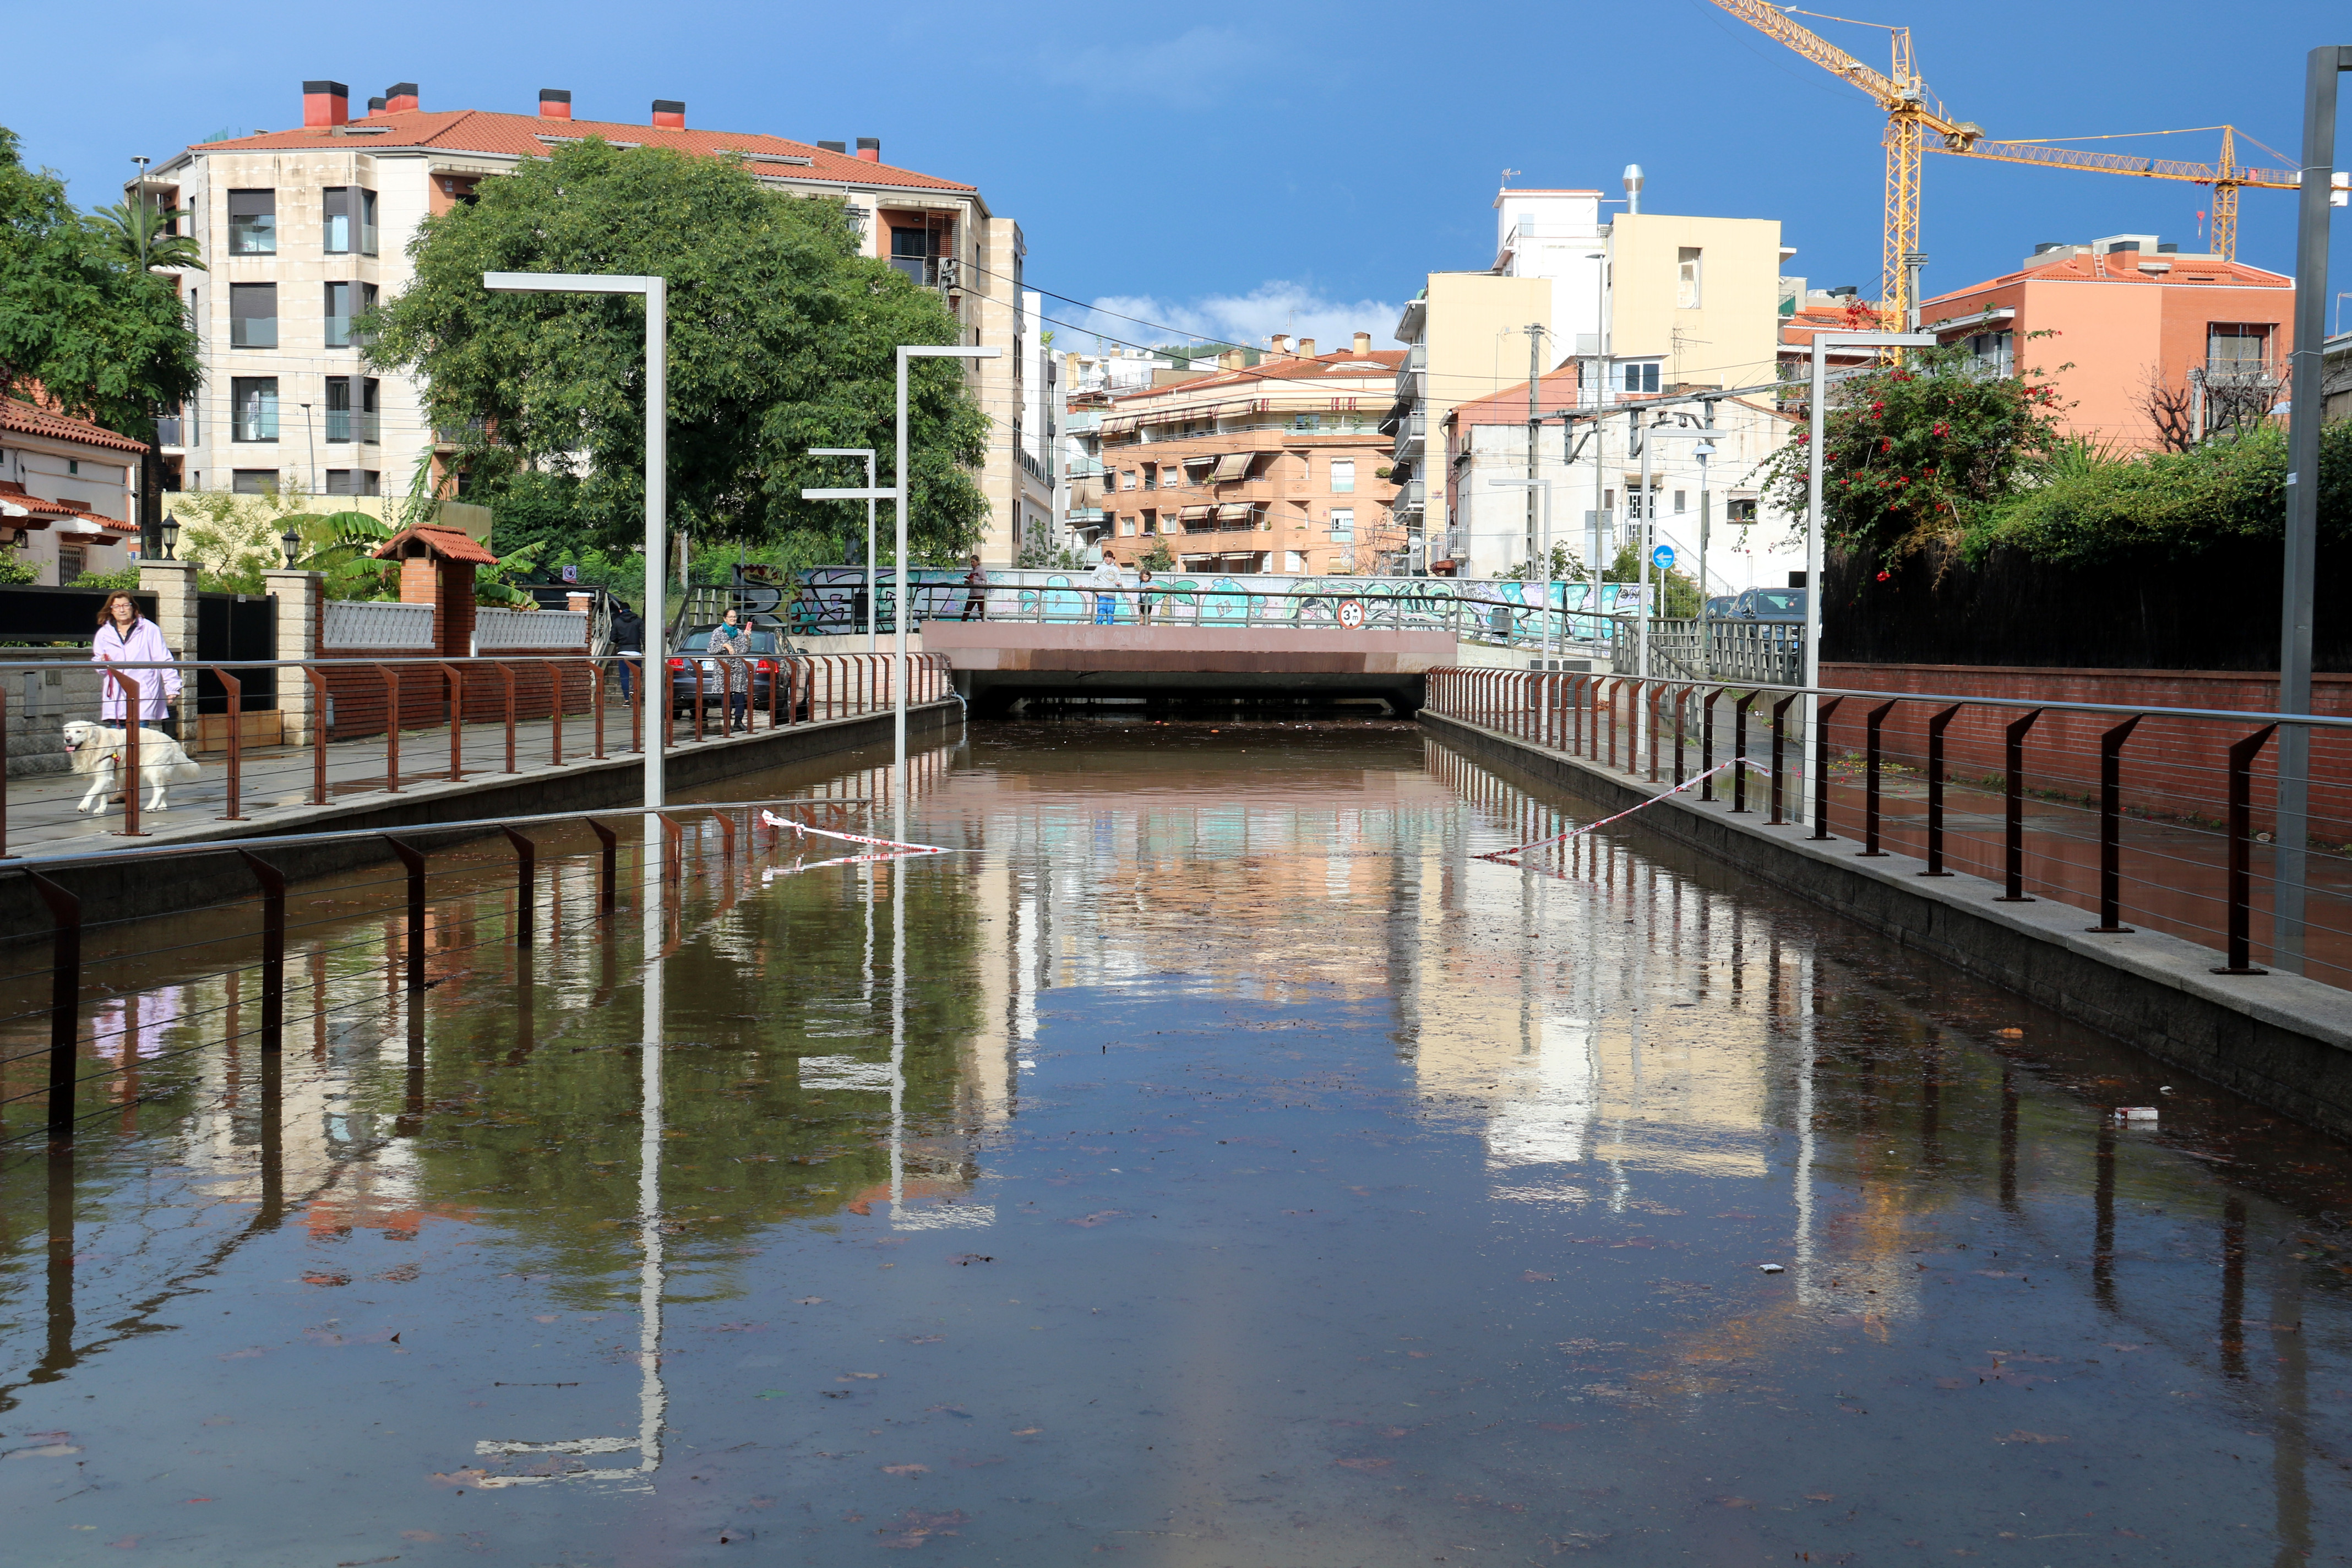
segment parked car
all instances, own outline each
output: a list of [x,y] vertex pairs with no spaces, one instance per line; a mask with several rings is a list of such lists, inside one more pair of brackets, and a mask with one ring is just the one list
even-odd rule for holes
[[[701,702],[706,710],[718,710],[728,689],[728,673],[721,659],[707,657],[714,625],[688,630],[668,660],[673,711],[690,715],[696,703],[698,666]],[[735,673],[738,699],[760,712],[768,710],[773,681],[792,650],[773,631],[752,629],[749,654]],[[793,721],[808,718],[808,698],[802,696]]]
[[1706,601],[1704,613],[1709,619],[1724,619],[1733,616],[1737,595],[1712,596]]
[[1738,595],[1729,613],[1729,618],[1761,622],[1802,623],[1807,618],[1807,590],[1801,588],[1750,588]]

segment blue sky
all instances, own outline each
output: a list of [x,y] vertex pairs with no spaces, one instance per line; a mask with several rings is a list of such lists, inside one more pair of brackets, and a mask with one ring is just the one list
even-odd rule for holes
[[[288,26],[198,8],[26,7],[9,23],[16,59],[86,62],[81,68],[14,72],[0,120],[22,135],[26,161],[60,170],[83,205],[115,200],[133,153],[159,156],[216,132],[297,124],[302,79],[340,79],[361,99],[398,79],[419,81],[425,107],[531,110],[539,87],[570,88],[582,116],[642,121],[653,98],[685,99],[689,123],[816,140],[878,136],[888,162],[980,184],[995,211],[1023,222],[1032,285],[1230,336],[1290,329],[1330,339],[1358,326],[1389,347],[1395,309],[1430,269],[1483,266],[1492,258],[1492,195],[1507,167],[1519,184],[1615,186],[1623,164],[1644,165],[1646,210],[1780,218],[1798,271],[1818,286],[1876,280],[1882,197],[1881,118],[1863,95],[1700,0],[1455,9],[1386,3],[1060,7],[904,0],[891,6],[686,3],[457,5],[425,1],[341,28],[322,11]],[[1864,15],[1911,24],[1925,78],[1951,110],[2004,139],[2063,137],[2231,122],[2295,161],[2305,50],[2352,38],[2352,12],[2314,0],[2096,6],[1875,0]],[[1932,292],[2011,270],[2035,242],[2149,230],[2194,248],[2200,187],[1929,156],[1923,226]],[[2256,192],[2244,197],[2241,258],[2291,269],[2294,196]],[[2104,145],[2208,161],[2217,139],[2206,134]],[[1870,64],[1884,64],[1885,33],[1808,21]],[[2352,223],[2337,216],[2336,289],[2352,287]]]

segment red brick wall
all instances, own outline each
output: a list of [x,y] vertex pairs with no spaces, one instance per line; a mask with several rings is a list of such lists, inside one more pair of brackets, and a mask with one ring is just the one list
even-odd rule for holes
[[[513,669],[516,721],[545,720],[551,713],[554,675],[549,665],[533,661],[570,654],[561,661],[567,717],[566,749],[572,750],[571,720],[588,723],[594,688],[588,666],[574,650],[504,650],[492,660],[461,663],[465,721],[469,723],[502,724],[506,715],[506,682],[497,668],[501,665]],[[334,721],[327,738],[334,742],[383,733],[387,707],[386,689],[382,676],[373,669],[329,670],[325,688],[334,700]],[[447,682],[442,671],[431,663],[398,666],[401,727],[405,731],[446,726],[447,720]],[[607,670],[608,723],[626,721],[617,681]],[[325,659],[384,658],[383,650],[329,648],[318,656]]]
[[[2019,700],[2099,702],[2134,706],[2264,712],[2276,707],[2276,676],[2253,672],[1823,663],[1822,684],[1848,689]],[[2228,747],[2260,726],[2248,721],[2150,719],[2141,721],[2122,749],[2122,795],[2128,809],[2219,819],[2225,809]],[[2095,796],[2099,785],[2099,737],[2128,715],[2045,712],[2025,738],[2024,773],[2028,786]],[[2352,842],[2352,735],[2315,731],[2310,765],[2312,834],[2333,843]],[[2005,770],[2004,727],[2030,710],[2021,707],[1965,707],[1946,731],[1948,776],[1957,780],[2000,776]],[[1905,701],[1888,715],[1882,732],[1887,758],[1916,767],[1925,760],[1927,722],[1938,704]],[[1832,751],[1860,752],[1865,742],[1865,716],[1876,704],[1849,697],[1829,722]],[[2352,674],[2321,674],[2314,681],[2314,710],[2322,715],[2352,716]],[[2255,761],[2253,803],[2258,830],[2270,830],[2276,741],[2274,735]]]

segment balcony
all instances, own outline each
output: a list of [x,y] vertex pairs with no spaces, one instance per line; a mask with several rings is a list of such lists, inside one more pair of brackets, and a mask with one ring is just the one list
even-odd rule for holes
[[163,448],[180,448],[184,447],[184,420],[179,416],[163,416],[156,419],[155,445]]
[[1424,510],[1425,481],[1416,479],[1408,480],[1400,486],[1391,502],[1392,512],[1401,521],[1410,517],[1417,517]]
[[436,425],[435,438],[436,445],[443,447],[459,447],[479,443],[488,431],[486,420],[478,418],[458,424]]
[[274,404],[258,407],[248,407],[238,412],[233,419],[233,439],[241,442],[275,442],[279,437],[279,420],[278,407]]
[[1393,396],[1398,403],[1417,402],[1427,363],[1427,342],[1413,342],[1406,351],[1405,357],[1397,369]]
[[1397,464],[1416,463],[1421,457],[1426,436],[1427,416],[1424,410],[1416,408],[1395,420],[1394,441],[1392,459]]
[[356,413],[351,410],[330,408],[324,415],[324,440],[330,443],[350,443],[355,438],[363,443],[377,444],[381,439],[381,415],[373,411]]
[[240,349],[276,349],[278,345],[278,320],[275,316],[233,317],[231,323],[231,347]]

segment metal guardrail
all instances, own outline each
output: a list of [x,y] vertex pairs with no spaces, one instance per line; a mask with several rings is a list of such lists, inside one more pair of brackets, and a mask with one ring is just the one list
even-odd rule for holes
[[[1893,837],[1916,845],[1923,876],[1942,877],[1961,858],[2003,884],[2003,902],[2053,897],[2097,911],[2094,933],[2130,934],[2125,917],[2222,950],[2219,974],[2258,976],[2253,932],[2259,893],[2270,879],[2254,868],[2272,835],[2260,829],[2254,796],[2257,759],[2282,726],[2310,731],[2314,791],[2302,934],[2306,975],[2352,988],[2352,718],[1793,686],[1773,683],[1444,668],[1428,673],[1428,710],[1638,776],[1682,786],[1722,761],[1718,731],[1729,739],[1731,812],[1748,812],[1750,721],[1769,748],[1769,766],[1760,764],[1771,826],[1802,826],[1810,792],[1813,841],[1829,841],[1833,814],[1870,858]],[[1998,847],[1977,837],[1992,813],[1950,810],[1955,793],[1999,804]],[[2125,874],[2126,823],[2139,824],[2131,868]],[[1804,699],[1818,703],[1818,725],[1805,733]],[[1889,811],[1889,797],[1922,803],[1921,812]],[[2036,817],[2030,874],[2027,800]],[[1697,798],[1715,800],[1718,784],[1705,778]]]
[[[68,701],[47,700],[37,719],[11,722],[8,689],[26,671],[54,671],[57,661],[0,663],[0,861],[88,838],[87,825],[120,799],[121,821],[109,837],[140,839],[173,788],[204,787],[214,821],[246,822],[248,806],[328,805],[363,796],[396,795],[419,783],[522,771],[523,765],[559,767],[645,749],[647,721],[644,659],[573,656],[102,663],[98,682]],[[887,710],[893,705],[889,654],[784,654],[737,658],[687,654],[667,658],[658,724],[664,749]],[[944,700],[950,675],[943,655],[908,657],[908,701]],[[21,764],[33,742],[54,736],[62,767],[9,774],[12,748]],[[246,689],[258,671],[298,672],[266,706],[246,706]],[[208,674],[226,695],[223,712],[197,717],[194,693]],[[221,773],[218,796],[198,783],[216,757]]]

